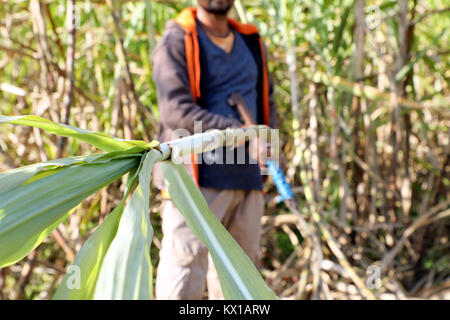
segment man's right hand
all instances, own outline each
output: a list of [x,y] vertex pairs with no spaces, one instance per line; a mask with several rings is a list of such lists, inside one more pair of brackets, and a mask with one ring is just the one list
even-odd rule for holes
[[256,138],[251,139],[249,143],[249,147],[248,150],[250,157],[256,160],[257,160],[260,165],[266,165],[268,160],[270,159],[271,155],[270,145],[268,143],[266,139],[259,137],[254,137]]

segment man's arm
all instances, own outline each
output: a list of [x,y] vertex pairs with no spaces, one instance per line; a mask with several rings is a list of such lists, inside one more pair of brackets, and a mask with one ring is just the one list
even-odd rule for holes
[[164,126],[174,130],[180,128],[186,129],[192,133],[194,130],[194,121],[202,121],[202,130],[215,129],[225,129],[229,127],[240,127],[241,123],[238,119],[229,118],[209,112],[194,102],[193,96],[190,91],[189,80],[186,61],[184,43],[184,37],[168,34],[162,40],[155,50],[153,56],[153,79],[156,83],[158,103],[161,117],[161,121]]

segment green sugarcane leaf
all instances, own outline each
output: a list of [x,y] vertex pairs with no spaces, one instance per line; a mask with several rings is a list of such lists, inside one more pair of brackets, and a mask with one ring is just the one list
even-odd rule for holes
[[263,280],[256,268],[249,258],[220,222],[210,209],[198,188],[183,166],[174,164],[170,161],[162,161],[161,166],[172,201],[183,215],[189,227],[198,238],[205,243],[209,250],[213,259],[220,281],[225,299],[276,299],[275,295]]
[[80,277],[79,282],[80,287],[75,287],[71,278],[73,275],[69,273],[66,274],[54,294],[53,299],[60,300],[89,300],[93,298],[98,276],[105,256],[108,249],[116,234],[120,219],[125,207],[125,202],[137,179],[137,174],[130,174],[127,183],[127,188],[123,198],[119,204],[87,240],[81,249],[77,254],[73,263],[70,268],[77,268],[76,271]]
[[81,156],[52,160],[10,170],[0,173],[0,194],[6,193],[8,191],[15,189],[28,182],[32,182],[29,180],[44,171],[50,174],[56,173],[55,169],[73,165],[75,164],[90,163],[96,162],[97,163],[105,163],[114,159],[137,157],[142,155],[138,153],[141,148],[137,147],[124,151],[119,151],[102,154],[97,154],[86,156]]
[[59,136],[70,137],[86,142],[98,148],[108,152],[115,151],[123,151],[135,147],[139,147],[141,152],[142,151],[153,148],[158,145],[157,141],[147,143],[143,141],[133,140],[125,140],[110,136],[104,133],[91,131],[67,125],[56,123],[38,116],[31,115],[19,116],[0,116],[0,124],[7,123],[23,125],[41,128],[47,132],[59,135]]
[[85,161],[89,158],[94,158],[94,156],[79,156],[81,157],[66,158],[48,161],[30,165],[15,169],[10,170],[0,173],[0,195],[6,192],[14,189],[20,186],[31,178],[36,174],[41,171],[47,169],[51,169],[62,166],[66,166]]
[[9,191],[0,195],[0,268],[14,263],[21,259],[39,244],[57,225],[65,215],[87,197],[105,186],[121,177],[125,173],[138,166],[139,161],[136,157],[113,160],[106,163],[89,163],[69,166],[43,178]]
[[152,274],[152,267],[150,257],[150,247],[153,235],[153,231],[149,217],[150,178],[153,165],[157,161],[161,159],[162,155],[158,150],[151,150],[145,157],[139,175],[139,184],[132,196],[121,217],[117,233],[108,250],[104,259],[98,278],[94,296],[94,299],[151,299],[153,295]]
[[336,55],[337,53],[340,45],[342,41],[341,41],[343,36],[346,25],[348,20],[349,14],[352,8],[352,4],[351,6],[346,7],[341,19],[341,22],[339,26],[336,30],[334,39],[333,44],[333,51]]

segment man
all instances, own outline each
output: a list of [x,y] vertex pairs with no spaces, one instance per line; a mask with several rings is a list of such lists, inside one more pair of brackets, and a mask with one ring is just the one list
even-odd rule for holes
[[[161,120],[159,138],[161,142],[175,139],[173,133],[178,129],[185,129],[194,134],[194,121],[201,121],[202,130],[236,128],[244,126],[237,111],[231,104],[244,103],[256,123],[275,126],[275,111],[272,95],[272,87],[267,70],[265,49],[256,27],[227,18],[227,14],[235,0],[198,0],[197,8],[185,8],[175,20],[167,23],[165,32],[153,54],[153,78],[156,84]],[[187,164],[188,170],[198,185],[210,208],[248,255],[252,261],[256,263],[261,235],[261,218],[264,208],[262,189],[262,178],[258,164],[250,164],[247,152],[245,164]],[[206,247],[188,228],[183,217],[170,200],[166,200],[162,214],[163,239],[156,283],[156,299],[201,299],[206,283],[210,300],[223,298],[217,275]],[[164,188],[161,172],[156,167],[154,181],[158,187]],[[228,157],[234,151],[224,147],[223,152]]]

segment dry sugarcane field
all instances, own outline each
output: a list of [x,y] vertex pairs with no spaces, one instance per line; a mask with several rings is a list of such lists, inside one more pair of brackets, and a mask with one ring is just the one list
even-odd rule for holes
[[[183,165],[174,164],[175,152],[186,152],[183,138],[172,143],[158,142],[161,122],[167,115],[155,80],[166,68],[151,63],[169,21],[176,18],[184,8],[200,6],[195,0],[0,0],[0,300],[103,299],[158,299],[158,283],[163,235],[162,213],[166,195],[158,189],[152,178],[152,166],[159,161],[171,198],[193,232],[208,247],[226,299],[339,300],[450,300],[450,1],[444,0],[235,0],[227,16],[235,21],[256,26],[265,45],[267,67],[272,83],[279,142],[280,166],[294,196],[282,202],[275,179],[269,175],[263,184],[264,212],[261,219],[261,238],[256,260],[251,260],[215,216]],[[225,135],[225,128],[218,128],[212,136]],[[256,126],[257,132],[262,132],[266,126]],[[208,300],[209,288],[201,297]]]

